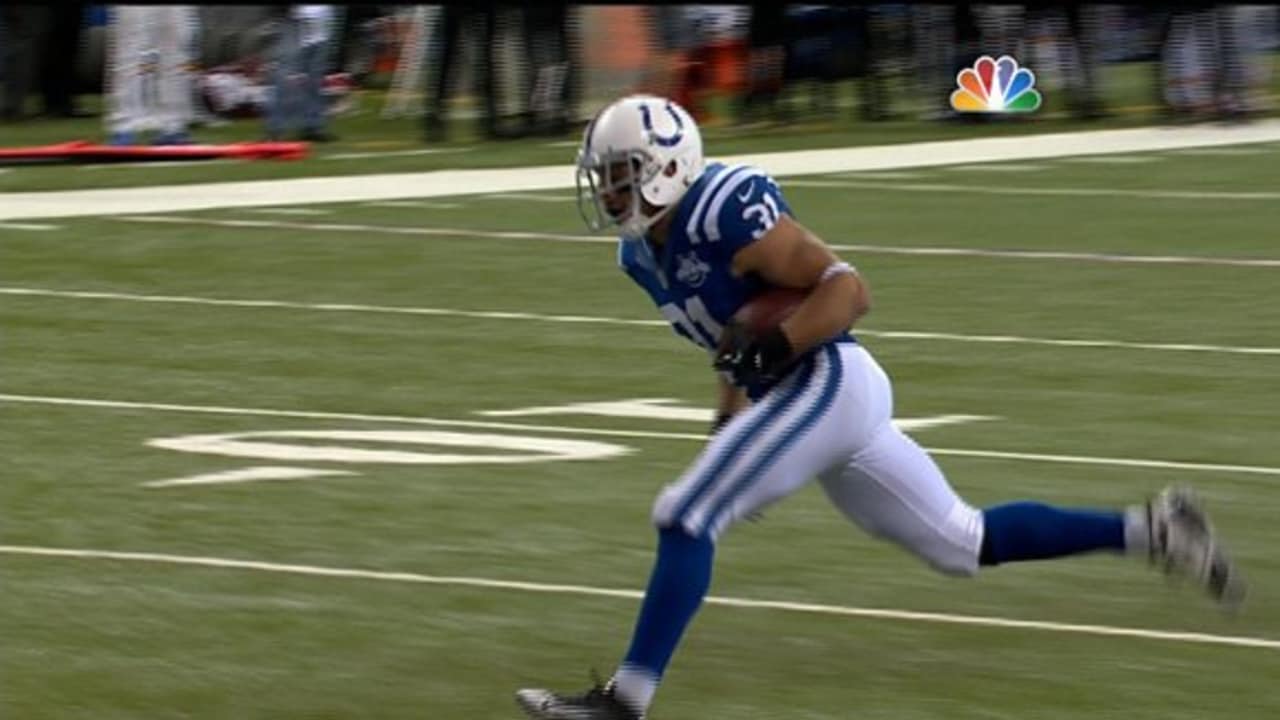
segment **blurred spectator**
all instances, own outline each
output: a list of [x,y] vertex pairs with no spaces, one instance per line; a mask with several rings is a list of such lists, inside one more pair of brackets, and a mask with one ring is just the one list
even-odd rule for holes
[[888,105],[889,101],[885,77],[880,65],[887,52],[890,39],[881,20],[888,14],[885,8],[872,4],[848,6],[844,8],[842,24],[848,29],[836,35],[836,44],[848,47],[843,66],[838,67],[838,78],[851,77],[858,79],[859,88],[859,114],[862,120],[875,121],[887,119],[889,115]]
[[[835,84],[840,74],[848,74],[853,39],[845,8],[827,5],[795,4],[786,7],[784,19],[788,41],[785,46],[784,79],[788,91],[792,92],[808,84],[809,112],[822,115],[830,114],[834,110]],[[783,117],[789,119],[789,103],[783,108]]]
[[1155,71],[1157,100],[1165,119],[1194,121],[1214,118],[1229,119],[1243,116],[1248,110],[1248,77],[1237,18],[1240,7],[1200,2],[1192,4],[1167,6],[1155,9],[1156,21],[1159,25]]
[[327,5],[294,5],[282,16],[277,18],[274,49],[270,71],[272,90],[267,106],[266,133],[269,140],[281,140],[285,132],[298,129],[300,139],[325,143],[336,138],[326,130],[326,102],[322,87],[329,58],[330,38],[333,28],[334,8]]
[[809,82],[810,112],[829,118],[836,114],[836,103],[841,86],[848,80],[855,80],[859,88],[859,113],[863,119],[878,120],[887,117],[888,92],[876,58],[887,51],[887,37],[873,37],[873,19],[881,14],[878,7],[865,5],[793,5],[786,8],[784,18],[786,40],[784,58],[784,79],[789,88],[804,82]]
[[700,6],[660,5],[651,7],[651,22],[655,37],[656,60],[644,91],[672,99],[684,108],[699,122],[706,122],[706,113],[702,103],[703,91],[709,84],[706,53],[698,36],[702,14]]
[[895,117],[889,84],[890,76],[896,68],[901,67],[910,50],[909,26],[910,22],[910,6],[902,3],[879,3],[866,6],[862,63],[862,76],[861,115],[864,119],[874,121],[887,120]]
[[81,30],[85,21],[85,5],[81,3],[58,4],[50,14],[50,18],[40,51],[40,84],[45,116],[67,118],[88,116],[75,108],[74,97],[77,89],[75,80],[76,58],[81,48],[80,42]]
[[5,11],[0,7],[0,108],[4,108],[7,80],[6,70],[8,66],[7,55],[10,46],[5,18]]
[[526,4],[523,9],[522,26],[524,43],[527,56],[523,65],[525,91],[522,95],[523,105],[520,134],[541,134],[560,135],[568,130],[570,117],[576,100],[573,91],[575,69],[569,45],[569,4],[564,2]]
[[0,22],[3,26],[3,31],[0,35],[0,63],[3,67],[3,86],[0,90],[0,118],[10,122],[25,118],[25,103],[36,68],[39,37],[48,18],[49,9],[41,6],[0,4]]
[[150,130],[159,131],[152,143],[159,145],[186,144],[192,142],[187,131],[193,116],[191,67],[198,20],[195,6],[117,6],[112,6],[108,37],[108,110],[105,115],[111,145],[131,145],[137,141],[139,133]]
[[446,4],[441,8],[436,37],[430,46],[436,50],[428,64],[429,70],[426,111],[424,118],[426,139],[429,144],[446,140],[446,119],[448,102],[455,89],[456,66],[464,50],[463,43],[466,37],[474,38],[478,46],[475,50],[476,63],[472,77],[482,98],[481,130],[484,136],[491,139],[498,138],[496,84],[494,61],[494,43],[496,31],[496,9],[491,5],[482,3],[474,5]]
[[741,102],[741,119],[745,122],[759,121],[763,112],[772,120],[778,120],[778,105],[783,85],[785,50],[787,39],[785,32],[785,6],[781,3],[763,3],[752,5],[748,22],[748,61],[746,73],[746,87]]
[[368,43],[367,37],[370,33],[369,25],[382,15],[377,5],[354,4],[345,7],[345,12],[341,13],[341,21],[336,24],[336,51],[337,55],[335,66],[339,70],[352,73],[355,81],[361,84],[365,82],[372,63],[360,57],[359,49]]
[[1034,7],[1027,10],[1028,25],[1042,19],[1052,34],[1052,40],[1059,48],[1057,66],[1044,69],[1058,72],[1068,93],[1066,97],[1069,112],[1078,119],[1095,120],[1108,116],[1102,103],[1099,78],[1100,62],[1098,41],[1101,30],[1098,6],[1069,3],[1055,3],[1051,5]]
[[1270,110],[1272,105],[1269,93],[1274,51],[1280,48],[1280,8],[1273,6],[1235,6],[1232,19],[1240,44],[1242,72],[1244,85],[1243,113],[1252,114]]
[[912,21],[917,86],[916,90],[925,103],[921,113],[921,119],[941,119],[954,116],[949,103],[950,92],[954,89],[956,73],[954,66],[955,31],[954,24],[955,9],[952,5],[932,4],[912,5]]

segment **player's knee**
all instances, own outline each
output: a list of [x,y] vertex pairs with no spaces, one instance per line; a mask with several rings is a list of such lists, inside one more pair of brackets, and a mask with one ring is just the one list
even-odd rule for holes
[[674,517],[678,499],[674,487],[668,486],[656,498],[651,511],[651,520],[655,527],[660,529],[672,526],[674,522]]
[[682,515],[680,509],[682,496],[677,487],[673,485],[665,489],[656,499],[651,514],[651,523],[660,531],[678,527],[688,536],[696,538],[707,538],[714,541],[718,535],[709,523],[700,523],[692,522],[689,518],[690,513],[686,510]]
[[678,515],[679,496],[673,488],[667,487],[655,500],[651,513],[651,523],[660,530],[684,525]]
[[955,577],[970,577],[976,574],[979,568],[979,560],[977,551],[971,551],[961,544],[931,534],[927,536],[901,537],[897,538],[901,544],[934,570],[942,574]]
[[979,568],[978,557],[974,554],[953,552],[934,555],[925,558],[927,563],[935,570],[943,574],[954,577],[972,577],[977,574]]

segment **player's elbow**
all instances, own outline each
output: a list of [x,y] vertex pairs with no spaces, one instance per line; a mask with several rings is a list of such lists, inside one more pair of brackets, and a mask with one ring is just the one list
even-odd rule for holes
[[848,304],[851,315],[851,324],[858,321],[871,310],[871,298],[868,286],[857,275],[849,275],[849,297]]

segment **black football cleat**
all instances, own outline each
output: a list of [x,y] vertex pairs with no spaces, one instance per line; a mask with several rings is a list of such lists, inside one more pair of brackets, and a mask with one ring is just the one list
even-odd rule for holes
[[1226,552],[1201,503],[1193,491],[1184,487],[1172,487],[1166,489],[1148,503],[1147,508],[1150,537],[1151,560],[1168,575],[1186,577],[1200,585],[1226,610],[1233,612],[1238,610],[1246,594],[1246,585],[1238,567]]
[[528,716],[536,720],[643,720],[643,715],[626,705],[615,693],[612,683],[601,685],[598,681],[593,687],[579,695],[563,695],[544,689],[521,689],[516,692],[516,701]]

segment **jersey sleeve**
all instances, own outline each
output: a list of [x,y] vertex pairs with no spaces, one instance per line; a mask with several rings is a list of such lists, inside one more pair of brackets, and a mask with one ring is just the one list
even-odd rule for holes
[[707,192],[707,200],[700,212],[694,211],[687,229],[691,238],[696,238],[697,242],[718,245],[717,252],[732,253],[758,239],[772,229],[782,215],[791,213],[777,183],[760,169],[750,166],[737,166],[725,169]]
[[647,293],[656,304],[660,305],[666,302],[666,294],[656,276],[656,265],[653,260],[651,254],[643,251],[637,241],[621,238],[618,245],[617,260],[619,268]]

